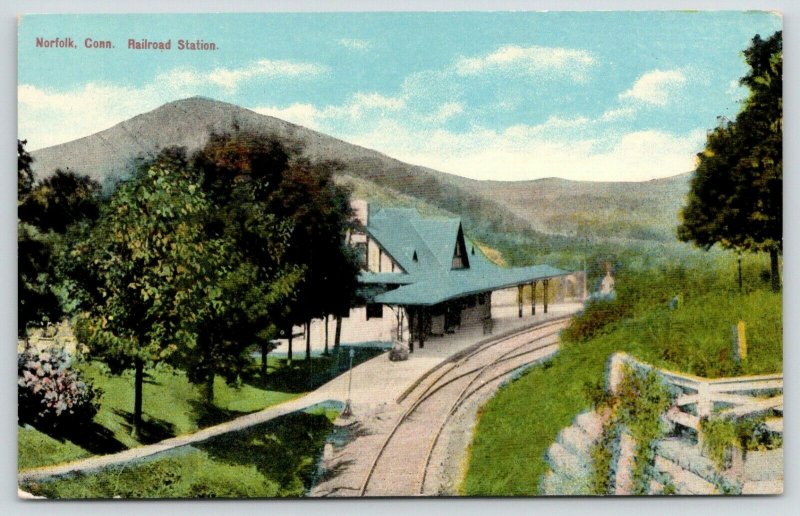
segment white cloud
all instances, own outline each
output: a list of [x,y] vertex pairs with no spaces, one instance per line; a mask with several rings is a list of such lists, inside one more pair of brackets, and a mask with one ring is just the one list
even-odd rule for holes
[[348,106],[347,109],[352,112],[360,114],[364,110],[369,110],[376,109],[381,110],[396,111],[404,107],[405,102],[402,98],[385,96],[377,93],[367,93],[357,92]]
[[33,150],[65,142],[101,131],[136,115],[156,108],[164,103],[195,95],[219,96],[223,93],[230,93],[245,81],[261,79],[275,79],[288,78],[294,80],[307,77],[314,77],[327,71],[326,67],[311,63],[261,59],[241,68],[217,68],[206,72],[186,67],[180,67],[161,73],[143,86],[135,88],[121,85],[90,82],[72,90],[60,91],[24,84],[18,85],[18,134],[29,141],[28,149]]
[[412,102],[407,92],[397,98],[362,92],[354,95],[343,104],[319,108],[309,104],[293,104],[286,107],[257,108],[256,111],[272,115],[322,131],[355,144],[374,149],[401,160],[476,179],[523,180],[554,176],[577,180],[614,181],[644,180],[687,172],[693,169],[695,156],[705,141],[704,129],[681,135],[654,130],[609,131],[609,123],[633,118],[639,109],[634,105],[611,108],[594,118],[583,116],[564,117],[555,115],[538,124],[518,124],[498,130],[491,129],[477,123],[465,130],[457,131],[447,129],[443,124],[466,111],[467,107],[458,102],[444,102],[424,110]]
[[353,50],[357,50],[361,51],[366,50],[372,46],[369,41],[358,39],[343,38],[336,41],[338,44],[346,48]]
[[188,69],[176,69],[161,76],[160,80],[165,81],[175,86],[193,87],[209,83],[229,91],[237,89],[242,82],[256,79],[297,78],[317,76],[324,73],[328,70],[326,66],[311,63],[278,60],[260,59],[244,67],[232,68],[219,67],[208,72],[199,72]]
[[737,102],[740,102],[744,100],[748,97],[749,92],[748,88],[740,84],[739,80],[731,80],[725,93],[733,100]]
[[167,84],[161,89],[150,87],[136,89],[120,86],[89,83],[78,89],[64,92],[41,89],[34,86],[23,84],[18,87],[18,136],[29,141],[29,149],[34,150],[89,135],[109,127],[135,115],[155,108],[162,103],[174,99],[175,90]]
[[458,102],[447,102],[438,106],[438,108],[430,115],[424,118],[430,123],[439,124],[446,122],[455,116],[461,114],[465,111],[463,104]]
[[320,112],[315,106],[305,103],[295,103],[283,108],[273,107],[261,107],[253,108],[253,111],[262,114],[271,116],[312,129],[319,129],[319,124]]
[[386,116],[395,115],[405,108],[405,102],[403,98],[386,96],[376,93],[370,93],[356,92],[346,103],[341,105],[318,108],[310,104],[300,103],[292,104],[286,107],[270,106],[264,106],[252,108],[256,112],[280,118],[290,122],[314,129],[319,129],[324,123],[345,124],[358,124],[366,119],[373,120]]
[[623,119],[631,119],[637,111],[633,107],[627,106],[628,107],[617,108],[608,110],[603,113],[600,118],[601,121],[608,122],[615,121]]
[[463,76],[474,75],[490,71],[531,75],[540,74],[544,72],[557,73],[570,76],[576,79],[584,79],[586,70],[594,63],[594,58],[591,53],[583,50],[565,48],[536,46],[522,47],[515,45],[506,45],[493,52],[483,56],[473,57],[460,57],[455,64],[455,69],[458,74]]
[[637,181],[669,176],[686,172],[694,169],[694,158],[705,140],[705,131],[699,130],[683,135],[651,130],[575,138],[573,133],[565,134],[565,130],[575,129],[598,121],[579,117],[574,119],[553,118],[542,124],[532,126],[518,125],[499,131],[477,126],[463,132],[455,132],[433,127],[412,126],[389,119],[380,120],[362,132],[336,133],[336,136],[365,147],[372,148],[404,161],[471,178],[501,180],[525,180],[554,176],[576,180],[607,181]]
[[632,87],[619,95],[620,100],[631,99],[652,105],[663,106],[667,104],[671,95],[685,85],[686,81],[685,75],[679,70],[654,70],[644,74],[638,78]]

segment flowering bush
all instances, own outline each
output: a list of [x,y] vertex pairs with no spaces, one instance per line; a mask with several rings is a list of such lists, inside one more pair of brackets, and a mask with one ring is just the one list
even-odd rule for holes
[[54,429],[66,429],[74,425],[90,421],[98,411],[101,391],[93,388],[91,384],[81,380],[78,372],[70,369],[70,356],[64,351],[39,350],[28,348],[18,356],[18,414],[20,423],[31,423]]

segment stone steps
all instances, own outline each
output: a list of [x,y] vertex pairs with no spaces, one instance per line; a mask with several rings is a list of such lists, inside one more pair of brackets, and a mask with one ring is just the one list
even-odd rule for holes
[[603,427],[603,420],[595,411],[580,413],[574,420],[574,426],[578,427],[588,435],[592,441],[598,440],[602,433]]
[[656,455],[655,460],[655,468],[669,476],[669,480],[676,486],[676,494],[685,495],[705,495],[718,494],[716,486],[690,471],[683,468],[674,462],[660,455]]
[[556,441],[547,450],[545,457],[551,469],[544,475],[541,485],[542,494],[548,496],[581,495],[589,495],[592,472],[590,449],[602,432],[602,419],[593,412],[587,412],[579,415],[575,418],[573,425],[565,428],[558,435]]
[[580,426],[571,426],[562,430],[557,437],[557,442],[577,456],[587,461],[590,460],[590,450],[594,441]]
[[560,475],[575,479],[579,479],[590,474],[591,468],[591,464],[581,458],[557,442],[553,442],[546,452],[546,459],[552,470]]
[[[783,490],[783,449],[748,453],[744,465],[744,485],[739,485],[718,472],[713,462],[702,454],[697,445],[685,438],[671,437],[657,442],[653,475],[649,483],[648,494],[661,495],[671,484],[675,488],[674,493],[680,495],[710,495],[721,494],[721,490],[746,494],[780,494]],[[548,496],[570,496],[591,495],[592,470],[591,451],[592,446],[602,434],[603,424],[602,418],[592,411],[577,416],[571,426],[562,429],[556,440],[547,450],[545,457],[551,469],[543,476],[541,484],[541,494]]]
[[658,442],[657,447],[657,454],[666,459],[678,465],[683,469],[691,472],[711,484],[716,484],[719,474],[713,462],[708,458],[702,455],[697,446],[682,439],[676,438],[667,438]]

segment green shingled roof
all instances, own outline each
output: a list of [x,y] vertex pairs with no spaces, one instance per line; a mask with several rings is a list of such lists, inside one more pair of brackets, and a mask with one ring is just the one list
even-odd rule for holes
[[398,286],[394,289],[374,296],[371,301],[382,304],[428,306],[464,296],[501,289],[568,274],[568,272],[546,265],[515,268],[502,268],[490,262],[473,243],[465,238],[465,244],[469,269],[452,269],[452,259],[461,226],[461,219],[438,217],[423,218],[413,209],[384,208],[371,213],[366,231],[405,271],[396,273],[361,273],[359,277],[362,284],[373,285],[380,284]]

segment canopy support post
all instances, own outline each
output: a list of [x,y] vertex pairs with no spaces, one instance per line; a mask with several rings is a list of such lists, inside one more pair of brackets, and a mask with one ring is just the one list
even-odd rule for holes
[[418,313],[419,339],[419,348],[422,349],[424,348],[424,343],[426,323],[425,321],[426,317],[425,310],[424,308],[420,308]]
[[549,279],[544,279],[543,282],[543,310],[546,315],[548,312],[548,293]]

